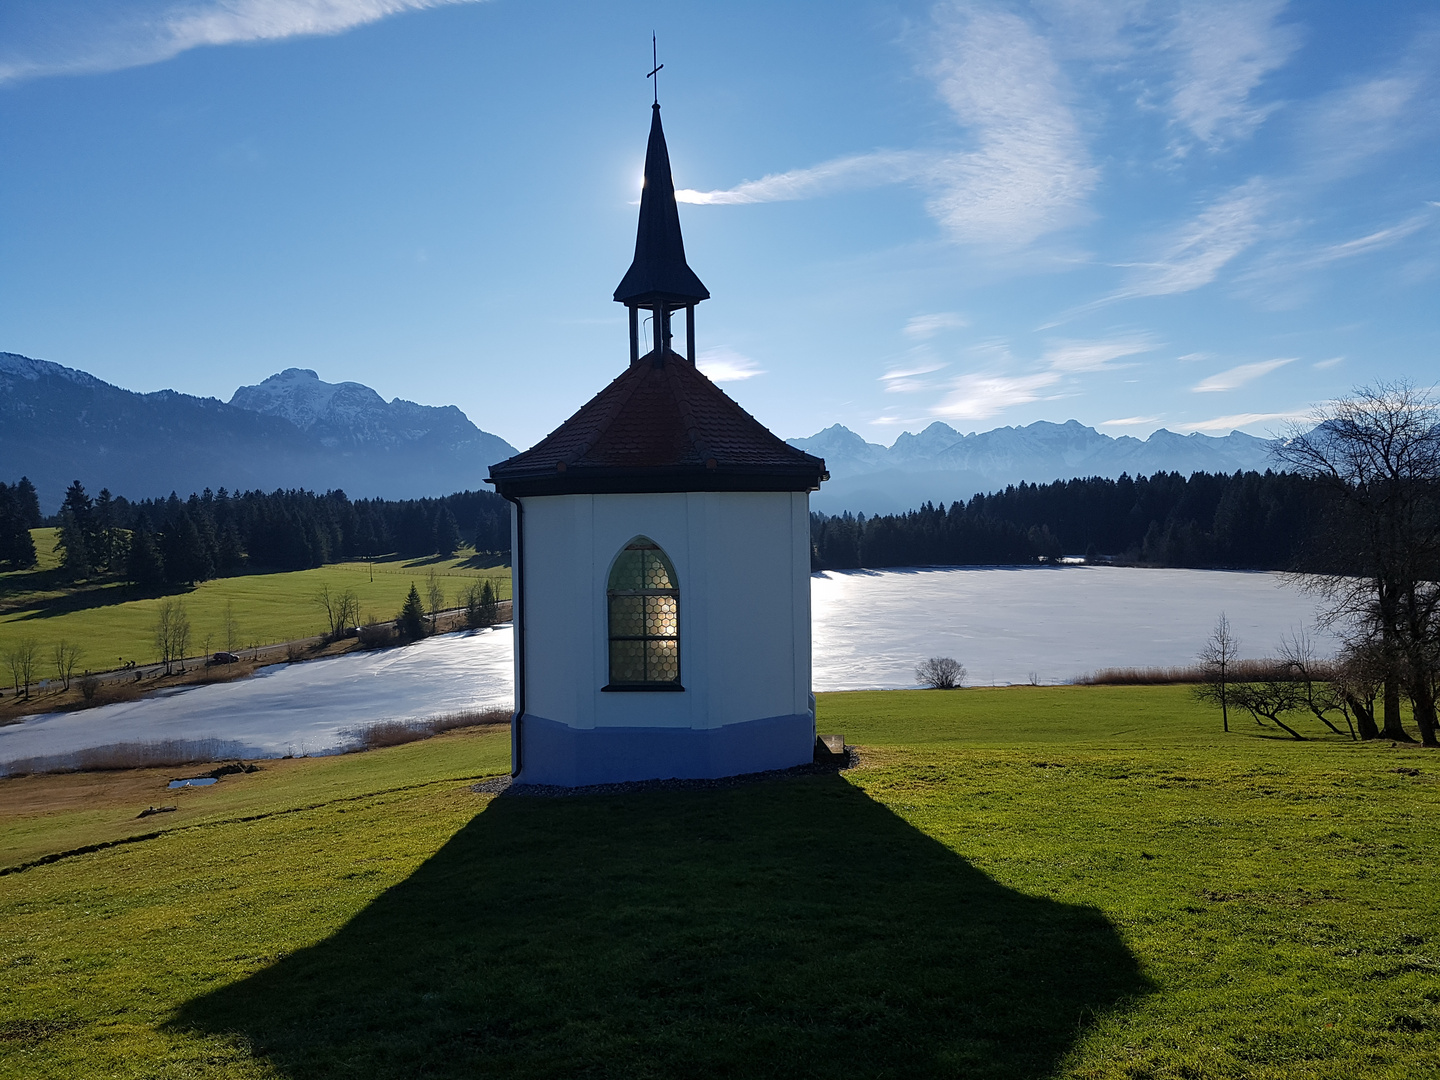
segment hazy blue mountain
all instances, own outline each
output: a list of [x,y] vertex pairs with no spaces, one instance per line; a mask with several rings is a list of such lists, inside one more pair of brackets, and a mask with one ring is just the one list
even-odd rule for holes
[[1022,481],[1042,482],[1086,476],[1148,475],[1157,471],[1227,472],[1273,467],[1270,442],[1237,431],[1220,438],[1197,433],[1183,436],[1161,429],[1143,441],[1129,436],[1111,437],[1072,420],[1062,424],[1039,422],[1021,427],[1006,427],[965,435],[938,421],[917,434],[902,433],[889,448],[866,440],[838,423],[810,437],[788,440],[790,444],[825,458],[831,477],[811,499],[813,508],[832,513],[848,510],[873,514],[907,510],[925,501],[948,502]]
[[45,511],[55,510],[68,483],[79,478],[92,494],[102,487],[134,499],[224,486],[236,490],[302,487],[317,490],[342,488],[353,497],[415,497],[482,488],[489,464],[517,453],[507,442],[476,427],[458,408],[424,406],[398,399],[387,403],[371,389],[356,383],[326,384],[310,371],[289,369],[256,386],[239,388],[230,403],[168,391],[141,394],[119,388],[81,371],[11,353],[0,353],[0,477],[12,480],[26,474],[35,482]]

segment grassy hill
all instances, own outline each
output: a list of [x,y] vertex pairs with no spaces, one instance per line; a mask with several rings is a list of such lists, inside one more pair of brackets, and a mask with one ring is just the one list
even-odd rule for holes
[[[28,868],[0,875],[0,1077],[820,1076],[1410,1078],[1440,1073],[1440,969],[1434,925],[1440,767],[1431,753],[1318,738],[1298,744],[1255,726],[1229,736],[1178,687],[1027,688],[820,695],[821,727],[863,747],[858,769],[708,790],[653,790],[552,799],[474,794],[472,779],[506,770],[507,733],[480,730],[351,757],[273,762],[205,789],[166,792],[167,772],[0,780],[0,866]],[[136,820],[139,810],[164,802],[179,810]]]
[[40,677],[52,677],[49,658],[52,645],[64,638],[84,649],[79,667],[102,670],[118,666],[119,659],[152,662],[156,656],[152,641],[156,607],[168,596],[183,600],[192,626],[190,654],[202,654],[208,634],[213,650],[225,647],[224,619],[227,604],[231,605],[238,633],[237,647],[297,639],[320,633],[325,627],[325,616],[313,596],[324,585],[334,592],[355,589],[363,618],[393,619],[413,581],[424,595],[427,575],[434,572],[450,603],[459,606],[461,593],[472,582],[489,576],[503,599],[510,595],[509,567],[483,566],[467,548],[452,558],[400,559],[337,563],[315,569],[282,573],[258,573],[213,579],[192,588],[159,594],[117,582],[75,585],[60,578],[53,550],[55,529],[33,530],[40,564],[31,570],[0,573],[0,655],[22,637],[33,637],[40,648]]

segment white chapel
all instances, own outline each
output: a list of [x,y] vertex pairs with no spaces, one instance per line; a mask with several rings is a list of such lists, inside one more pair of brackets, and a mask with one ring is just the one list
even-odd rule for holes
[[[516,696],[512,738],[512,773],[518,783],[576,786],[658,778],[712,778],[793,766],[813,760],[815,729],[811,676],[809,495],[827,476],[823,460],[791,447],[760,424],[696,369],[694,309],[710,294],[686,262],[659,103],[653,107],[634,261],[613,296],[629,309],[629,367],[538,445],[491,467],[490,482],[511,502]],[[641,355],[641,310],[653,316],[654,347]],[[685,351],[673,348],[672,317],[684,312]]]

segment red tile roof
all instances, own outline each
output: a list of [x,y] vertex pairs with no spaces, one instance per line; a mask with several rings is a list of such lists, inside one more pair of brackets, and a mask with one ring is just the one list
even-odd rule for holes
[[802,491],[815,489],[827,475],[822,460],[790,446],[753,418],[683,357],[669,351],[661,364],[653,351],[636,362],[547,437],[532,448],[491,467],[491,480],[502,494],[510,496],[571,493],[730,490]]

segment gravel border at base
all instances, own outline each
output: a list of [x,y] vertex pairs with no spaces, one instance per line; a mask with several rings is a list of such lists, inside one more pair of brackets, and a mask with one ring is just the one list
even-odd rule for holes
[[859,765],[859,756],[855,748],[847,746],[844,755],[830,762],[816,762],[781,770],[772,770],[713,779],[661,779],[572,787],[531,784],[514,784],[509,776],[490,779],[471,785],[470,790],[475,793],[511,797],[540,797],[553,798],[574,796],[619,794],[659,790],[712,790],[733,788],[792,777],[838,773]]

